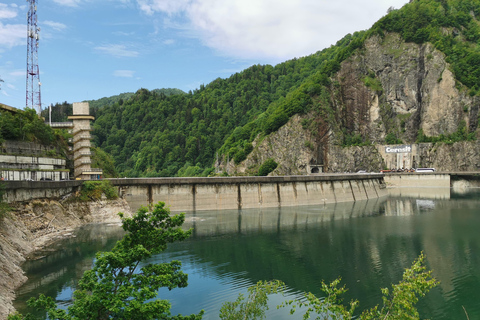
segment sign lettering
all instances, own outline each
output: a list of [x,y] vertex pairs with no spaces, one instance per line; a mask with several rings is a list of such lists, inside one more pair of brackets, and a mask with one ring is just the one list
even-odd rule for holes
[[411,145],[397,145],[395,146],[386,146],[385,148],[385,152],[388,153],[410,153],[412,152],[412,148]]

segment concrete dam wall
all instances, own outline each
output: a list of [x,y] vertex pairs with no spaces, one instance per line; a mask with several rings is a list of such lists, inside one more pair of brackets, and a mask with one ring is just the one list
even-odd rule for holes
[[163,201],[174,211],[223,210],[238,209],[284,207],[306,205],[322,205],[330,203],[349,202],[378,198],[387,195],[383,174],[335,174],[327,175],[302,176],[250,177],[182,178],[149,178],[127,179],[109,179],[113,185],[118,187],[120,196],[126,199],[134,211],[141,206]]

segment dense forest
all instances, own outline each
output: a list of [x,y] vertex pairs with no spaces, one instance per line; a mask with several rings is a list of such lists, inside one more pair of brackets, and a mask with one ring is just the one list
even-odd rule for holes
[[[92,113],[96,118],[94,125],[94,141],[97,147],[112,155],[118,172],[123,176],[196,176],[213,174],[216,159],[233,159],[237,163],[243,160],[253,150],[253,139],[260,139],[279,129],[294,115],[300,113],[315,113],[317,119],[336,131],[338,143],[343,146],[368,143],[367,139],[354,129],[343,125],[344,120],[335,109],[335,103],[331,101],[332,91],[337,90],[334,76],[340,69],[341,63],[357,52],[362,50],[366,39],[373,36],[385,37],[388,33],[398,33],[406,42],[419,43],[429,42],[445,55],[458,82],[466,87],[470,96],[480,96],[480,26],[478,18],[480,14],[480,0],[413,0],[400,9],[392,9],[369,30],[347,35],[333,46],[308,56],[290,60],[275,66],[265,65],[255,65],[226,79],[217,79],[193,92],[186,93],[172,89],[168,91],[139,89],[135,94],[121,95],[90,102]],[[365,76],[365,85],[375,90],[378,85],[374,74]],[[388,143],[405,142],[392,134],[387,135]],[[465,129],[463,134],[458,134],[455,139],[473,139]],[[412,135],[424,141],[435,139],[416,132]],[[64,115],[68,104],[56,105]]]
[[[311,97],[322,89],[317,82],[328,82],[328,78],[322,74],[333,71],[338,63],[331,59],[340,51],[352,44],[361,34],[346,37],[339,45],[305,58],[292,60],[273,67],[256,65],[251,67],[224,80],[218,79],[188,94],[168,96],[141,89],[129,100],[105,106],[95,111],[97,117],[93,126],[96,145],[112,155],[121,174],[127,176],[176,176],[207,175],[212,173],[214,161],[217,152],[224,153],[226,149],[231,157],[242,157],[249,148],[249,144],[259,132],[271,133],[288,121],[288,117],[303,110],[310,102]],[[236,146],[224,146],[226,139],[231,134]],[[279,108],[285,109],[286,117],[274,112]],[[235,148],[241,143],[241,148]]]
[[[95,100],[86,100],[89,102],[90,108],[92,115],[96,116],[96,110],[107,105],[112,105],[116,103],[123,104],[123,101],[131,98],[135,93],[133,92],[129,92],[127,93],[123,93],[109,97],[105,97]],[[62,103],[57,103],[51,106],[51,121],[54,122],[64,122],[68,121],[68,116],[72,115],[72,104],[66,101]],[[182,90],[178,89],[165,88],[163,89],[156,89],[152,91],[159,94],[163,94],[166,96],[170,96],[176,94],[185,94]],[[50,109],[47,108],[41,111],[41,116],[48,121],[50,118]]]
[[35,109],[28,109],[14,113],[7,111],[0,111],[0,143],[6,140],[14,140],[31,142],[35,142],[46,145],[64,145],[66,148],[66,140],[61,131],[54,130],[49,126],[45,124],[43,120],[38,117]]

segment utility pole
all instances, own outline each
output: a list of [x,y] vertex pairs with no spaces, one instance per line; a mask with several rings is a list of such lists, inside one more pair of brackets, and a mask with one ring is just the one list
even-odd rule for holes
[[41,111],[41,86],[38,62],[39,33],[40,29],[37,25],[37,0],[27,0],[29,3],[29,9],[27,17],[27,69],[26,92],[26,107],[36,109],[39,115]]

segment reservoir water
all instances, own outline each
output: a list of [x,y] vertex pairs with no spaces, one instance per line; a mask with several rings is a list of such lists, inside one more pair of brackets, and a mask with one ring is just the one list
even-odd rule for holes
[[[305,207],[187,213],[185,228],[194,227],[193,237],[184,242],[171,244],[165,252],[154,257],[153,261],[181,260],[184,272],[189,274],[188,288],[159,291],[159,297],[172,302],[172,314],[190,314],[205,310],[204,319],[217,319],[222,302],[235,300],[239,293],[246,293],[246,288],[260,280],[280,279],[288,285],[287,297],[274,296],[267,319],[302,319],[301,313],[290,316],[287,309],[276,310],[275,304],[293,297],[300,297],[306,291],[321,296],[320,285],[322,279],[329,282],[340,276],[348,289],[344,300],[359,299],[361,310],[381,304],[381,289],[400,281],[405,268],[409,267],[422,251],[426,256],[426,264],[441,283],[418,303],[421,318],[446,320],[467,319],[464,308],[470,319],[480,319],[480,192],[457,194],[448,190],[432,189],[393,195],[379,200],[312,207]],[[25,313],[25,300],[42,293],[55,297],[60,305],[68,305],[72,292],[83,272],[91,267],[95,252],[109,250],[122,235],[121,227],[109,225],[91,225],[77,230],[75,238],[67,239],[39,255],[44,257],[24,264],[29,281],[18,290],[15,308]]]

